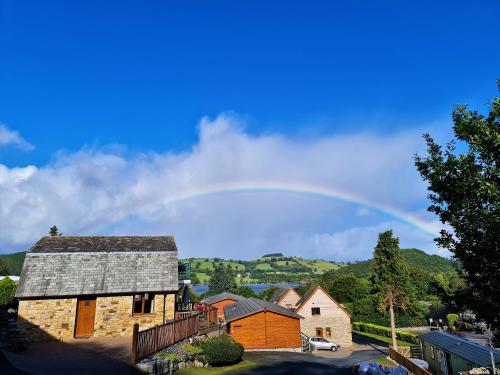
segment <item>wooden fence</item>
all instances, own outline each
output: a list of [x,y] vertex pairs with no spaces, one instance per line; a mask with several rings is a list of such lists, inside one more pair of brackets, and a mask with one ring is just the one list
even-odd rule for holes
[[399,364],[403,366],[410,372],[416,375],[432,375],[432,373],[419,366],[414,363],[408,358],[398,352],[391,347],[389,348],[390,350],[389,355],[391,359],[392,359]]
[[198,315],[194,315],[158,326],[139,332],[139,324],[134,324],[132,340],[131,362],[134,366],[140,360],[154,353],[194,335],[199,333],[199,319]]

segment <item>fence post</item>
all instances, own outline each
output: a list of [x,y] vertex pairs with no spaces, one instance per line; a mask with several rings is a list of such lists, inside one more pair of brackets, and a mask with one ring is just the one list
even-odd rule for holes
[[139,328],[139,324],[135,323],[133,327],[132,344],[131,357],[131,361],[132,365],[135,365],[137,362],[137,343]]

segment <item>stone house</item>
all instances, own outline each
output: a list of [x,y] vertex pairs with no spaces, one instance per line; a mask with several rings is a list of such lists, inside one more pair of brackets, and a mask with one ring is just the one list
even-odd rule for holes
[[297,304],[300,301],[301,297],[295,289],[290,287],[280,287],[271,297],[268,302],[274,303],[289,309],[294,309]]
[[352,331],[349,313],[324,290],[319,286],[314,286],[302,297],[294,311],[304,317],[301,321],[301,332],[308,336],[320,336],[332,341],[342,346],[350,346],[352,343]]
[[59,236],[41,238],[26,255],[16,295],[19,300],[18,317],[18,329],[20,338],[26,341],[41,341],[50,339],[67,340],[77,337],[126,336],[131,335],[134,323],[138,323],[141,330],[163,323],[168,320],[174,319],[175,295],[178,289],[178,273],[177,248],[173,237],[166,236],[146,237],[92,237]]

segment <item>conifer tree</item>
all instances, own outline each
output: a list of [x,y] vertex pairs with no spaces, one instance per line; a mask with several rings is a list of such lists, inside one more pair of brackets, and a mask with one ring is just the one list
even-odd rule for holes
[[371,274],[370,279],[375,293],[378,299],[380,309],[384,311],[389,311],[390,319],[392,341],[393,347],[397,349],[394,312],[395,308],[406,309],[411,303],[412,290],[408,276],[408,271],[405,263],[401,255],[398,238],[393,237],[392,229],[379,234],[379,238],[373,254],[374,262],[371,268]]
[[208,284],[208,288],[207,295],[214,295],[223,292],[234,292],[237,286],[235,280],[234,274],[229,266],[227,268],[221,263],[217,263],[213,271]]

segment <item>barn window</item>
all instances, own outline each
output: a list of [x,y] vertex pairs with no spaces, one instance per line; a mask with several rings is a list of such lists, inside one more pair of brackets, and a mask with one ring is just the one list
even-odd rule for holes
[[331,329],[330,327],[326,327],[325,332],[326,337],[331,337]]
[[145,293],[143,294],[138,294],[134,295],[133,302],[133,315],[149,314],[154,312],[154,295],[149,293]]
[[311,309],[312,315],[320,315],[320,308],[318,307],[312,307]]

